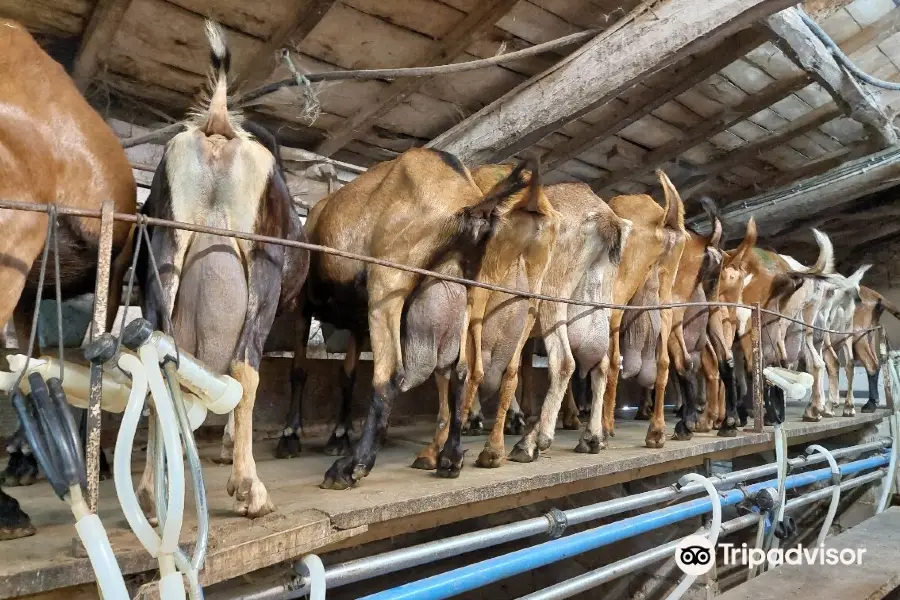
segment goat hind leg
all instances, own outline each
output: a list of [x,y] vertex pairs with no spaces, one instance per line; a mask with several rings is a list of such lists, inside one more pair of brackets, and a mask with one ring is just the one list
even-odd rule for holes
[[353,393],[358,365],[361,345],[356,335],[354,334],[350,336],[344,362],[339,376],[340,380],[341,402],[338,420],[326,444],[324,451],[326,455],[335,456],[348,456],[352,451],[352,446],[349,434],[352,429],[352,407]]
[[307,369],[306,353],[311,317],[305,313],[305,305],[301,304],[300,313],[295,324],[294,353],[292,360],[290,380],[291,400],[284,430],[275,450],[275,456],[280,459],[291,458],[298,455],[302,448],[300,437],[302,430],[302,398],[308,374]]
[[609,359],[608,355],[602,358],[601,362],[590,371],[592,395],[592,404],[589,419],[576,447],[574,452],[585,453],[597,453],[606,447],[606,440],[603,434],[603,403],[609,372]]
[[418,455],[411,468],[426,470],[433,470],[437,469],[438,456],[448,437],[450,416],[449,397],[449,389],[450,377],[448,373],[435,372],[434,375],[439,397],[439,414],[435,434],[432,440]]
[[668,339],[673,315],[670,309],[661,310],[659,342],[657,346],[657,369],[654,393],[654,410],[645,439],[645,446],[652,448],[663,448],[665,441],[664,400],[666,386],[669,373],[669,364]]

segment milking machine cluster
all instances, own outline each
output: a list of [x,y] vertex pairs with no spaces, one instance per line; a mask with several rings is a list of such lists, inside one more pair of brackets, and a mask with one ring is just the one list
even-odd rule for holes
[[[137,318],[122,330],[121,343],[109,334],[103,334],[85,348],[85,358],[103,368],[101,409],[123,415],[114,451],[114,478],[117,495],[127,522],[145,549],[158,561],[160,574],[159,589],[161,600],[181,600],[186,598],[184,576],[190,597],[194,600],[204,597],[197,577],[204,563],[208,539],[209,521],[201,467],[193,432],[204,422],[207,413],[229,414],[239,402],[243,391],[239,382],[229,376],[216,374],[191,355],[179,349],[172,338],[152,328],[147,320]],[[29,444],[55,493],[70,506],[76,521],[75,527],[91,561],[104,600],[126,600],[128,596],[124,580],[100,518],[89,510],[84,498],[87,483],[83,453],[72,415],[66,404],[87,408],[90,386],[90,369],[46,356],[32,360],[21,354],[8,357],[12,372],[0,372],[0,386],[10,391]],[[149,395],[155,434],[148,439],[148,453],[155,455],[154,472],[157,527],[152,526],[139,506],[132,481],[131,458],[136,430]],[[178,545],[183,521],[185,488],[184,455],[187,459],[194,492],[198,531],[193,555],[189,558]]]

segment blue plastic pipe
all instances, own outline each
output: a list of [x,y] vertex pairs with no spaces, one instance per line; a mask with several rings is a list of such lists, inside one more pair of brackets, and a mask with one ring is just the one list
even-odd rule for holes
[[[366,596],[361,600],[442,600],[562,560],[687,519],[705,514],[713,509],[710,498],[702,498],[636,516],[526,548],[373,594]],[[831,479],[832,475],[829,467],[786,477],[784,489],[792,489]],[[887,453],[842,465],[839,471],[844,476],[887,465],[890,459]],[[722,506],[736,505],[745,499],[745,492],[737,488],[720,494]],[[764,488],[777,488],[778,480],[774,479],[747,486],[744,490],[750,495]]]

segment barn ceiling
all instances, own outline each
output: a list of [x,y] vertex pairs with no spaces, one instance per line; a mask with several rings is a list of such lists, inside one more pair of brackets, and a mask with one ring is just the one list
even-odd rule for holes
[[[548,181],[584,181],[602,196],[656,191],[655,169],[662,168],[680,188],[692,215],[702,194],[714,198],[728,215],[763,194],[855,163],[886,147],[845,104],[799,65],[783,42],[758,20],[777,9],[756,8],[754,20],[737,18],[703,37],[706,42],[677,46],[679,11],[704,11],[706,6],[741,4],[724,0],[297,0],[0,0],[0,15],[21,20],[74,75],[96,107],[108,116],[156,128],[181,117],[204,82],[209,62],[202,19],[212,16],[227,28],[233,55],[233,75],[243,92],[290,75],[280,56],[282,47],[291,50],[297,67],[304,72],[419,66],[492,57],[582,31],[617,28],[623,41],[586,77],[575,77],[569,83],[573,98],[590,92],[598,76],[625,82],[582,104],[557,96],[509,117],[539,85],[550,85],[545,73],[556,65],[558,75],[585,58],[596,39],[490,68],[430,78],[317,83],[311,88],[316,103],[310,108],[296,86],[265,96],[252,106],[252,112],[277,132],[281,143],[363,167],[391,158],[409,148],[428,144],[457,150],[471,161],[511,159],[534,147],[542,152]],[[893,182],[900,174],[885,169],[885,175],[850,186],[838,201],[806,202],[801,213],[780,217],[765,230],[773,245],[809,253],[809,225],[845,236],[837,243],[840,258],[852,262],[867,248],[900,237],[899,212]],[[809,1],[804,8],[862,69],[879,78],[900,82],[900,12],[893,0]],[[900,93],[866,87],[861,93],[891,121],[900,107]],[[656,64],[639,62],[634,56],[652,51],[654,44],[674,48],[660,53]],[[647,35],[661,35],[651,44]]]

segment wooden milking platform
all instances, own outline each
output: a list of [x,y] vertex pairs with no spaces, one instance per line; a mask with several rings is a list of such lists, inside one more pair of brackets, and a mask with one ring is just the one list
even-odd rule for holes
[[[735,438],[719,438],[715,432],[697,434],[688,442],[668,441],[662,450],[644,448],[646,423],[620,419],[609,448],[595,455],[572,452],[580,432],[558,430],[554,446],[532,464],[507,463],[497,469],[478,469],[473,464],[485,436],[463,438],[468,451],[465,469],[457,480],[438,479],[433,473],[409,468],[417,452],[432,437],[432,423],[391,428],[387,446],[380,452],[375,470],[358,487],[343,491],[320,490],[318,485],[333,458],[321,453],[325,439],[305,441],[301,457],[289,460],[273,460],[274,440],[258,444],[255,450],[259,473],[277,505],[277,512],[252,522],[235,515],[224,487],[231,467],[216,464],[217,444],[201,448],[211,521],[209,553],[200,580],[204,586],[234,578],[301,555],[369,542],[530,504],[702,464],[706,460],[724,460],[772,449],[774,443],[771,428],[762,433],[740,433]],[[0,599],[56,591],[47,597],[73,598],[74,588],[94,581],[89,559],[73,551],[74,530],[69,509],[54,496],[45,481],[30,487],[9,489],[31,516],[38,533],[33,537],[0,543]],[[158,567],[128,528],[117,501],[113,481],[101,482],[99,512],[124,574],[154,573]],[[887,411],[809,423],[801,422],[802,405],[791,405],[785,425],[792,445],[830,438],[882,421]],[[192,496],[186,493],[184,540],[195,535]],[[144,457],[136,452],[134,476],[138,480]],[[670,417],[666,426],[671,433],[675,421]],[[517,438],[507,437],[508,451]]]

